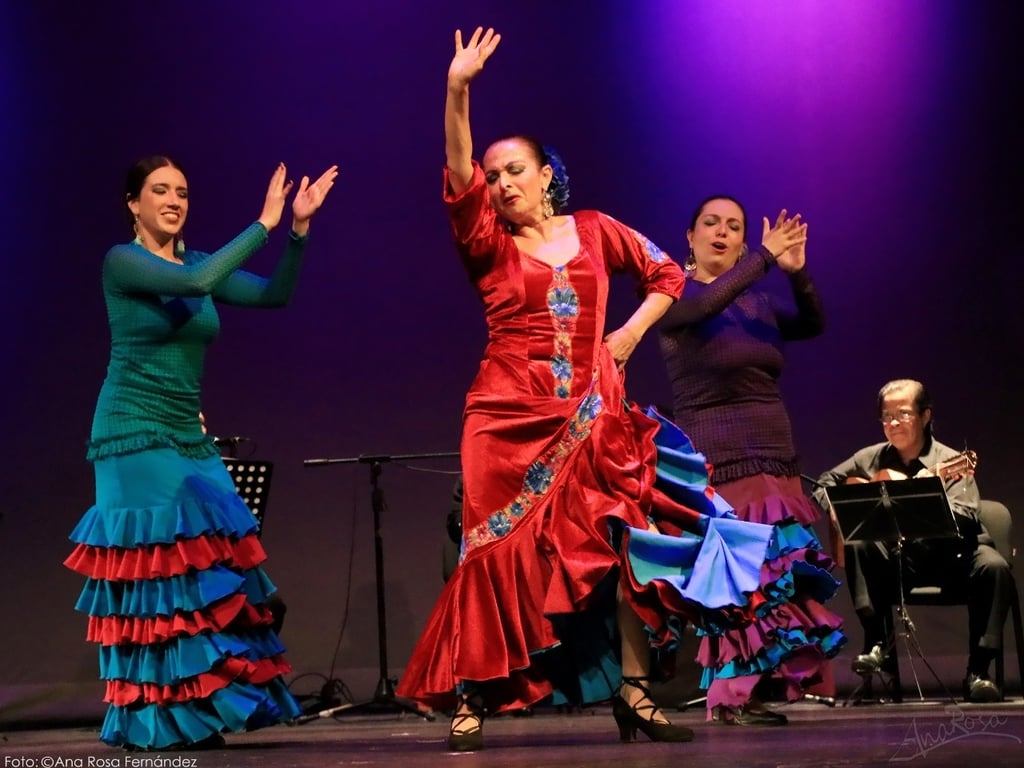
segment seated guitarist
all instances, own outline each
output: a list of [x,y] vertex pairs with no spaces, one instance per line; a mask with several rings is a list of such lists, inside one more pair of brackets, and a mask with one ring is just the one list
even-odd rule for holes
[[[1001,700],[1001,693],[988,676],[990,664],[1000,649],[1011,587],[1009,567],[978,520],[979,494],[973,473],[973,454],[965,455],[937,441],[932,434],[932,409],[929,395],[921,382],[902,378],[885,384],[877,395],[878,411],[886,441],[860,449],[845,461],[821,475],[814,495],[819,504],[828,509],[824,488],[850,482],[864,482],[930,475],[941,476],[962,538],[953,540],[932,539],[907,542],[903,550],[903,575],[905,587],[932,585],[964,589],[968,601],[969,653],[963,696],[969,701]],[[886,544],[878,542],[858,542],[845,545],[843,552],[853,604],[864,631],[864,652],[853,660],[853,671],[865,675],[884,667],[892,643],[886,636],[883,614],[888,615],[890,605],[898,603],[896,565]]]

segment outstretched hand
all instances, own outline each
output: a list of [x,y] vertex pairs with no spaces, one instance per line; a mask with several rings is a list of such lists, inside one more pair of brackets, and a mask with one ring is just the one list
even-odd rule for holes
[[258,220],[268,231],[274,228],[280,221],[286,198],[292,187],[292,182],[286,180],[287,170],[284,163],[279,163],[270,180],[262,212]]
[[338,173],[338,165],[333,165],[311,184],[308,176],[303,176],[292,204],[292,211],[295,225],[300,225],[307,223],[320,207],[333,185]]
[[787,272],[794,272],[802,268],[805,263],[805,245],[807,237],[807,223],[801,223],[800,213],[791,218],[787,218],[787,212],[784,208],[779,214],[774,225],[770,225],[768,218],[763,217],[763,226],[762,245],[771,253],[776,256],[778,265]]
[[455,31],[455,52],[448,71],[448,87],[462,88],[468,85],[482,70],[484,65],[496,48],[501,39],[501,35],[494,32],[493,28],[488,28],[485,33],[482,27],[477,27],[467,44],[463,46],[461,29]]

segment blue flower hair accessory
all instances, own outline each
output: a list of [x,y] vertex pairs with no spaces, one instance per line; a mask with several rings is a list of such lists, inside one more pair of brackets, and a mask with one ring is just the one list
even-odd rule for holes
[[565,208],[569,199],[569,177],[564,163],[558,153],[551,146],[543,146],[543,150],[547,164],[551,165],[553,172],[552,180],[548,188],[554,208],[558,213]]

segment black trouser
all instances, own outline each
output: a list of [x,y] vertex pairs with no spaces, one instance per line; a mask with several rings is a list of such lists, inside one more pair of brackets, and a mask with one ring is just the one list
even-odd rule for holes
[[[1010,569],[1006,561],[991,545],[955,540],[910,541],[902,550],[904,591],[921,586],[938,586],[964,598],[968,607],[970,671],[979,674],[986,673],[988,662],[1002,646],[1003,629],[1009,606],[1012,586]],[[897,559],[889,545],[878,542],[856,542],[846,545],[845,553],[848,584],[855,608],[864,630],[864,649],[866,653],[876,644],[887,645],[886,621],[891,605],[899,604]]]

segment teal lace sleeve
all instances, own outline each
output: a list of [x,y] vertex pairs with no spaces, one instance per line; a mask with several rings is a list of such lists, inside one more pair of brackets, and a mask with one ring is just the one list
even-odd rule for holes
[[281,307],[289,302],[295,290],[308,237],[290,232],[286,248],[273,273],[269,279],[246,271],[238,270],[229,275],[214,291],[214,298],[225,303],[239,306],[258,307]]
[[213,254],[186,253],[186,264],[177,264],[161,258],[134,243],[115,246],[107,253],[103,268],[103,278],[106,285],[126,293],[150,293],[168,296],[202,296],[210,293],[267,241],[267,232],[261,223],[254,222],[246,230]]

